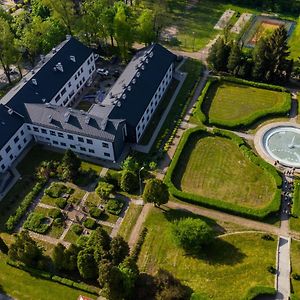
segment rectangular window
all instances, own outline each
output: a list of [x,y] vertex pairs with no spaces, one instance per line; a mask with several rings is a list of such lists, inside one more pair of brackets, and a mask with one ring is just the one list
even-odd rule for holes
[[63,88],[62,92],[61,90],[61,96],[63,96],[66,92],[66,88]]
[[90,154],[91,153],[95,153],[96,152],[92,149],[89,149]]
[[5,165],[3,163],[1,166],[2,171],[3,170],[5,169]]
[[64,137],[63,133],[59,132],[58,133],[58,137],[62,137],[63,138]]
[[70,145],[70,148],[75,149],[76,149],[76,146],[74,145]]
[[69,82],[68,85],[68,87],[71,87],[71,82]]
[[87,139],[87,144],[93,144],[93,141],[91,139]]
[[13,160],[13,156],[12,154],[8,157],[12,160]]
[[66,147],[66,143],[61,142],[60,145],[64,147]]
[[78,137],[78,141],[80,142],[84,142],[84,139],[82,137]]
[[21,133],[21,137],[22,136],[24,135],[24,131],[22,129],[20,133]]
[[6,147],[5,151],[7,152],[5,153],[9,153],[11,149],[11,146],[7,146],[9,147]]
[[27,129],[30,130],[31,130],[30,126],[28,125],[27,124]]
[[85,81],[85,77],[83,77],[83,83]]
[[78,85],[77,83],[76,88],[79,89],[79,84]]
[[17,143],[19,141],[19,137],[18,136],[14,138],[14,143]]
[[27,140],[25,137],[23,140],[24,144],[28,141]]
[[38,127],[33,127],[33,129],[35,132],[39,132],[39,131]]
[[110,157],[110,153],[104,152],[104,156],[109,157]]
[[21,150],[21,145],[18,145],[18,150]]
[[69,140],[74,140],[74,137],[72,135],[68,134],[67,137]]
[[41,129],[41,131],[42,133],[47,134],[47,130],[45,129]]
[[109,148],[109,144],[104,142],[102,142],[102,147],[105,148]]
[[0,154],[0,161],[4,160],[3,159],[3,158]]
[[81,152],[82,151],[86,151],[86,148],[82,147],[80,147]]
[[77,80],[77,75],[75,75],[75,80]]
[[56,136],[56,135],[55,131],[50,130],[50,135],[55,136]]
[[57,141],[53,141],[54,146],[55,145],[58,145],[58,142]]
[[83,71],[83,67],[81,67],[80,71],[81,69],[81,74]]
[[58,102],[60,98],[60,95],[57,95],[54,100],[56,102]]

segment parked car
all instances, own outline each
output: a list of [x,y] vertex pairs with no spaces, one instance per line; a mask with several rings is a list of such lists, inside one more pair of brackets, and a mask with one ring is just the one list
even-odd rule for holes
[[109,71],[105,69],[101,68],[100,68],[96,70],[97,74],[104,76],[108,76],[109,75]]

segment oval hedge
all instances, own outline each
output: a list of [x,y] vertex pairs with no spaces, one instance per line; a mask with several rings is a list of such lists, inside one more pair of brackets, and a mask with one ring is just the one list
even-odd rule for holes
[[256,286],[251,288],[250,288],[247,293],[243,300],[252,300],[259,296],[272,296],[276,295],[276,291],[275,288],[262,286]]
[[193,204],[200,205],[230,213],[244,217],[259,220],[263,220],[270,214],[278,212],[280,207],[281,189],[282,180],[275,168],[256,156],[247,146],[243,139],[230,132],[219,129],[214,129],[212,133],[219,136],[225,137],[230,139],[238,145],[240,149],[251,161],[267,171],[275,180],[277,187],[274,197],[270,203],[266,207],[258,209],[245,207],[240,205],[223,201],[218,199],[214,199],[181,191],[172,182],[173,173],[176,167],[177,163],[186,144],[192,135],[201,133],[212,134],[206,130],[197,126],[196,128],[190,129],[185,132],[178,146],[167,172],[164,181],[168,185],[170,194],[182,200]]
[[[212,125],[220,126],[224,128],[243,128],[248,127],[254,123],[267,117],[279,117],[284,116],[290,111],[291,107],[291,96],[287,89],[282,87],[263,83],[254,82],[236,78],[228,77],[221,77],[217,78],[210,79],[207,83],[200,96],[194,113],[197,118],[200,122],[206,122]],[[275,107],[271,107],[252,114],[251,116],[242,118],[241,119],[231,120],[224,121],[224,120],[216,118],[209,118],[203,113],[202,108],[203,103],[211,86],[217,82],[223,82],[221,81],[240,84],[258,88],[281,92],[285,93],[285,99],[284,103],[280,106]]]

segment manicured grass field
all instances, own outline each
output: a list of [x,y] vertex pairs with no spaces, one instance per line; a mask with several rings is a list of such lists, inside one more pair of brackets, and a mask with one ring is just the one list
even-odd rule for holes
[[6,256],[0,253],[0,292],[6,294],[15,298],[15,299],[30,300],[34,299],[39,300],[66,299],[77,299],[79,295],[85,295],[93,299],[97,298],[84,292],[73,289],[60,284],[45,280],[32,276],[28,273],[15,268],[10,266],[6,264]]
[[246,121],[253,118],[257,119],[275,111],[279,110],[286,104],[286,94],[280,92],[257,88],[245,85],[241,85],[227,82],[213,84],[209,90],[207,95],[207,99],[205,100],[204,109],[208,111],[209,122],[216,124],[229,124],[226,126],[231,126],[249,123]]
[[294,59],[297,65],[299,65],[300,49],[300,18],[298,18],[297,23],[297,25],[292,35],[289,40],[290,50],[291,52],[290,57]]
[[191,193],[209,198],[221,200],[230,203],[238,204],[242,206],[254,208],[263,208],[272,201],[276,190],[276,184],[274,179],[265,171],[250,161],[240,150],[236,144],[228,139],[221,137],[202,135],[196,135],[191,138],[183,151],[181,158],[178,162],[175,178],[173,179],[176,186],[185,192]]
[[142,206],[133,204],[131,203],[127,211],[124,219],[120,227],[118,234],[122,236],[127,242],[129,238],[132,230],[142,210]]
[[[291,247],[291,256],[292,270],[294,274],[296,274],[294,273],[300,274],[300,242],[298,241],[292,240]],[[294,280],[293,278],[291,279],[292,289],[294,292],[292,295],[296,296],[295,300],[298,299],[300,299],[300,281],[298,280]]]
[[[153,274],[160,267],[169,271],[184,283],[190,287],[206,299],[223,300],[242,299],[249,288],[258,285],[262,285],[273,287],[274,283],[274,277],[266,270],[269,265],[275,266],[276,241],[266,241],[261,238],[261,234],[257,233],[246,233],[226,236],[222,238],[218,238],[209,248],[205,250],[197,257],[193,257],[188,255],[175,243],[171,229],[172,221],[191,215],[185,213],[181,211],[168,210],[164,211],[153,208],[150,213],[145,223],[148,231],[138,262],[141,271],[147,271]],[[209,220],[211,224],[217,226],[216,222]]]

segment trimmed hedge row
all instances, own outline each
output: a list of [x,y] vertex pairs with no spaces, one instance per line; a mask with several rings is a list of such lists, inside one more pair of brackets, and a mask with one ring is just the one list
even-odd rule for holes
[[205,114],[202,111],[202,105],[204,101],[208,91],[212,83],[216,81],[216,79],[208,79],[208,80],[205,86],[201,92],[201,94],[198,99],[197,102],[196,106],[194,110],[193,115],[202,123],[204,123],[206,120],[207,119]]
[[131,254],[131,257],[136,261],[137,261],[142,247],[145,240],[146,236],[148,232],[148,230],[145,226],[140,234],[139,238]]
[[98,292],[93,288],[83,283],[79,283],[66,278],[61,277],[44,271],[35,269],[36,268],[29,267],[24,264],[20,262],[9,260],[8,259],[7,264],[11,266],[27,272],[31,274],[40,278],[48,280],[59,283],[72,288],[76,288],[77,289],[91,294],[98,295]]
[[18,223],[25,214],[27,210],[31,204],[35,199],[43,188],[47,180],[43,180],[39,182],[33,187],[32,191],[27,194],[24,199],[19,206],[14,214],[10,216],[5,225],[8,232],[12,232]]
[[[223,128],[245,127],[249,126],[255,122],[264,118],[267,116],[270,117],[275,117],[284,116],[290,111],[291,107],[291,96],[287,89],[282,87],[268,84],[249,81],[232,77],[221,77],[215,78],[209,80],[206,87],[204,88],[200,97],[199,98],[195,112],[195,115],[200,122],[207,122],[212,125],[222,126]],[[282,105],[273,107],[266,109],[260,111],[255,113],[248,117],[235,120],[229,120],[225,121],[221,119],[215,118],[210,118],[207,121],[207,116],[203,113],[201,108],[204,101],[207,95],[207,93],[212,84],[218,82],[223,82],[221,81],[247,85],[253,87],[266,89],[279,92],[285,92],[285,100]]]
[[243,299],[244,300],[250,300],[254,299],[259,296],[273,296],[277,293],[276,292],[275,288],[263,286],[256,286],[249,289],[246,295]]
[[271,177],[272,175],[278,187],[272,200],[266,207],[259,209],[249,208],[232,203],[230,203],[217,199],[213,199],[181,191],[175,187],[172,181],[173,175],[177,165],[177,163],[186,144],[192,135],[201,133],[204,134],[211,134],[202,128],[197,127],[192,129],[187,130],[180,142],[166,174],[165,178],[165,182],[168,186],[171,194],[176,197],[190,203],[220,210],[226,212],[245,217],[258,220],[262,220],[272,213],[278,212],[280,207],[281,191],[280,187],[282,182],[280,177],[274,167],[266,163],[260,158],[256,157],[254,153],[250,154],[250,150],[246,146],[243,140],[239,137],[225,130],[215,129],[214,133],[220,136],[226,137],[237,143],[242,151],[251,159],[251,161],[268,171]]

